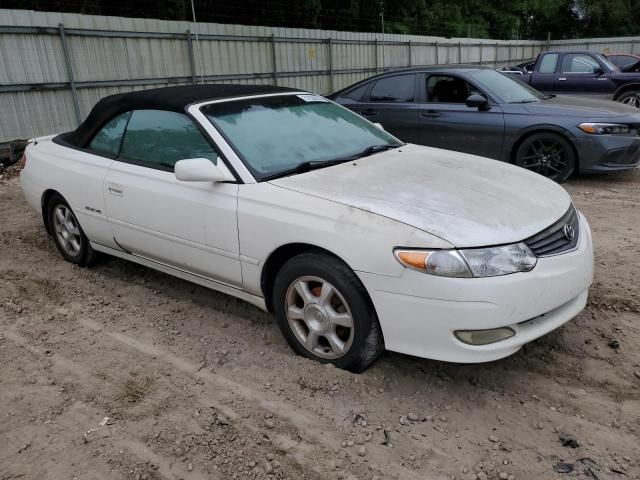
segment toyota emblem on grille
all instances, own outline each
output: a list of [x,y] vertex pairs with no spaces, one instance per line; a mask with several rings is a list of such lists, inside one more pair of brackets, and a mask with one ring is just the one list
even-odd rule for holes
[[566,224],[563,228],[563,232],[566,239],[570,241],[574,239],[575,233],[573,226],[569,224]]

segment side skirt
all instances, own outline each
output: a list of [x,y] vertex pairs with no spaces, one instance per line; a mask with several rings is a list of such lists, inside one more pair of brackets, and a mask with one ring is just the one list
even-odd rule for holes
[[265,311],[267,310],[264,298],[245,292],[241,290],[210,279],[205,277],[172,267],[162,263],[99,244],[91,242],[91,245],[94,250],[137,263],[152,269],[157,270],[182,279],[240,299],[252,304]]

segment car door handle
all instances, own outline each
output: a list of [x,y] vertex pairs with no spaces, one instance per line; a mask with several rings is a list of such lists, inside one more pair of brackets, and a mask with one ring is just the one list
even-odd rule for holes
[[123,190],[121,185],[115,184],[110,183],[109,185],[108,183],[108,190],[110,194],[118,196],[122,196],[123,194]]
[[370,109],[366,109],[361,112],[361,115],[366,116],[373,116],[377,115],[378,112],[376,110]]
[[568,79],[565,77],[559,77],[558,80],[561,81],[565,81]]
[[433,110],[427,110],[429,111],[419,113],[421,116],[427,118],[436,118],[442,115],[438,112]]

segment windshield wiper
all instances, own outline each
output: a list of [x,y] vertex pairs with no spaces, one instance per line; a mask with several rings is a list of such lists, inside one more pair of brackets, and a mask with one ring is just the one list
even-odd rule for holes
[[295,174],[304,173],[312,170],[317,169],[336,164],[348,161],[349,160],[327,160],[325,161],[308,161],[302,162],[291,168],[287,169],[265,176],[261,178],[262,181],[266,181],[290,175]]
[[268,175],[261,178],[262,181],[266,181],[295,174],[304,173],[313,170],[350,161],[368,156],[382,151],[400,147],[404,144],[384,144],[382,145],[373,145],[366,148],[360,152],[344,157],[329,160],[313,161],[308,161],[302,162],[291,168]]
[[338,159],[338,161],[348,161],[357,159],[365,157],[387,150],[398,148],[404,145],[402,144],[383,144],[379,145],[374,145],[367,147],[358,153],[354,154]]
[[509,102],[509,103],[514,104],[521,104],[532,103],[536,103],[540,101],[539,99],[529,99],[527,100],[522,100],[513,102]]

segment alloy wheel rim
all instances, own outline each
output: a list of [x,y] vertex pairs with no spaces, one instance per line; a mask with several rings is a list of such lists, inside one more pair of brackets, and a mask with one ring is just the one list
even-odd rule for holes
[[59,205],[55,207],[53,214],[53,221],[55,233],[61,247],[69,256],[77,256],[81,248],[81,237],[79,227],[76,218],[68,207],[64,205]]
[[286,316],[290,327],[299,342],[310,352],[319,357],[327,359],[336,359],[342,357],[348,353],[352,345],[354,336],[354,324],[352,315],[348,305],[341,293],[330,283],[318,277],[312,276],[305,276],[297,279],[289,286],[286,295]]
[[552,179],[560,176],[567,166],[567,160],[566,149],[557,141],[552,139],[548,140],[540,139],[532,142],[526,150],[525,154],[521,157],[522,167],[540,174]]
[[637,95],[633,95],[624,99],[622,102],[624,104],[635,107],[635,108],[639,108],[640,104],[639,100]]

